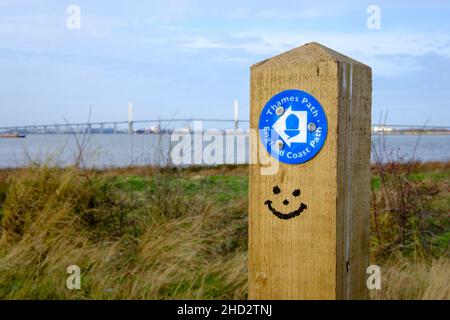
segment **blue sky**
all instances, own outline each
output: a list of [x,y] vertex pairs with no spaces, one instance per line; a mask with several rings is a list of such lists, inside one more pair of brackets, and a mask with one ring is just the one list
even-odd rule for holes
[[[373,121],[378,122],[381,112],[388,112],[388,122],[402,124],[421,124],[450,125],[450,1],[345,1],[275,1],[253,0],[203,1],[183,0],[147,1],[86,1],[0,0],[0,126],[63,122],[63,116],[70,121],[87,120],[89,106],[92,106],[92,121],[126,120],[128,100],[134,103],[135,118],[144,119],[179,117],[208,117],[233,118],[232,100],[240,100],[240,117],[248,120],[249,82],[249,68],[252,64],[308,42],[316,41],[370,65],[373,70]],[[381,30],[370,30],[366,27],[367,7],[373,3],[381,8]],[[65,26],[69,15],[66,10],[71,3],[81,8],[81,30],[70,30]]]

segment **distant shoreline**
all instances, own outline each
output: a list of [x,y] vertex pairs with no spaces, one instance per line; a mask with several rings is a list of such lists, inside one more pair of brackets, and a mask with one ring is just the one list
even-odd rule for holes
[[[171,172],[180,171],[187,173],[209,172],[215,174],[226,174],[231,171],[236,171],[244,172],[248,170],[249,164],[222,164],[218,165],[195,165],[183,167],[175,166],[162,166],[160,167],[152,165],[138,165],[119,167],[89,168],[76,168],[79,171],[100,172],[114,174],[122,174],[127,173],[138,174],[156,172]],[[401,168],[413,165],[418,170],[425,170],[446,169],[450,169],[450,160],[446,161],[428,161],[424,162],[420,161],[408,162],[387,162],[382,165],[387,167],[396,167]],[[26,165],[28,166],[16,167],[0,167],[0,173],[27,170],[34,165]],[[50,168],[55,168],[63,170],[74,168],[74,166],[66,166],[62,167],[53,165],[46,165]],[[374,170],[379,166],[372,161],[370,165],[371,170]],[[45,164],[35,166],[46,166]]]
[[429,135],[438,136],[440,135],[445,136],[450,135],[450,131],[446,132],[438,131],[440,132],[428,131],[416,131],[400,132],[397,131],[393,132],[372,132],[372,135],[376,136],[391,135],[397,135],[401,136],[408,135]]

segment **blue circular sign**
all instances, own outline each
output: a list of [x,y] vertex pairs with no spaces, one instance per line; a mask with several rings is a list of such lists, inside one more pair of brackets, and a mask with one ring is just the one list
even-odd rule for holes
[[311,95],[304,91],[293,89],[280,92],[272,97],[266,104],[262,110],[259,121],[259,128],[261,141],[269,153],[281,162],[289,164],[298,164],[306,162],[313,158],[321,149],[325,142],[328,130],[327,119],[324,111],[320,103]]

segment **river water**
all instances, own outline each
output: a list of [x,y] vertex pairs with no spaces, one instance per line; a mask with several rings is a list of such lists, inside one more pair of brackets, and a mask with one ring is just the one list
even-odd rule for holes
[[[168,134],[157,135],[93,134],[89,136],[61,134],[31,134],[23,139],[12,139],[0,138],[0,168],[9,168],[25,166],[33,162],[41,162],[48,161],[54,165],[64,166],[74,164],[77,160],[83,158],[83,166],[100,168],[155,164],[163,164],[169,161],[175,162],[170,155],[170,149],[175,147],[178,142],[171,142]],[[422,161],[450,161],[450,135],[393,135],[379,136],[375,135],[372,139],[372,149],[377,150],[372,152],[372,163],[377,155],[384,161],[390,160],[407,161],[413,158]],[[225,139],[217,145],[222,151],[211,152],[207,149],[210,142],[203,141],[201,148],[195,148],[192,138],[192,152],[195,163],[199,164],[248,163],[248,136],[239,136],[236,141],[234,148],[227,144]],[[206,153],[214,155],[212,159],[203,159],[201,155]],[[199,134],[197,138],[202,141],[203,137]],[[198,153],[194,150],[204,150]]]

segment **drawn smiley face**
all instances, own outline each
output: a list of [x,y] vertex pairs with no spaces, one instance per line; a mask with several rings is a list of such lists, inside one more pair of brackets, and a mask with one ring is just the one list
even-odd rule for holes
[[[265,204],[272,213],[277,217],[281,219],[290,219],[300,215],[303,211],[307,209],[307,205],[301,202],[298,209],[295,210],[291,212],[285,213],[282,212],[275,209],[272,205],[272,200],[268,200],[264,202],[266,203]],[[278,186],[274,186],[272,191],[274,195],[278,196],[281,192],[280,188]],[[292,191],[292,196],[296,197],[300,196],[300,189],[296,189]],[[286,197],[281,203],[285,206],[289,205],[289,201]]]

